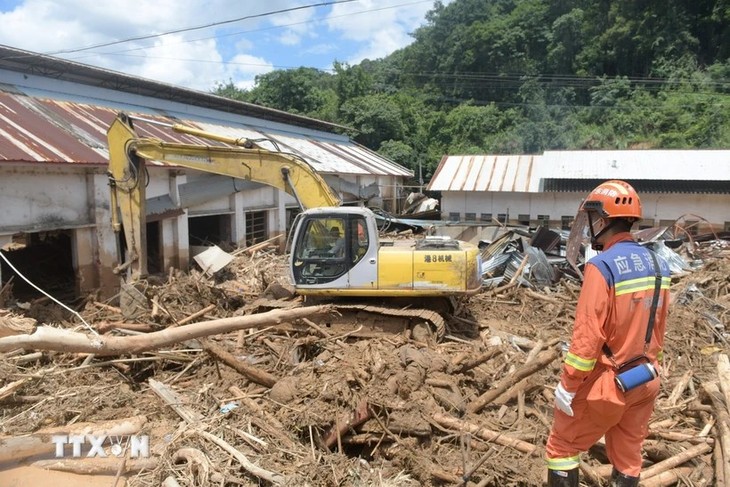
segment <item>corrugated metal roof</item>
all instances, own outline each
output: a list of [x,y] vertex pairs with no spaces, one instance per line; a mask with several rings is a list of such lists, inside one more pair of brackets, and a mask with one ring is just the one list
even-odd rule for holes
[[[96,164],[106,165],[108,157],[106,131],[116,116],[117,110],[107,107],[89,104],[26,96],[17,92],[0,91],[0,162],[26,162]],[[276,142],[281,150],[298,154],[306,160],[319,172],[338,174],[411,176],[412,172],[343,137],[336,137],[326,132],[318,138],[312,130],[306,130],[307,135],[295,136],[295,129],[285,133],[263,123],[261,127],[196,122],[184,119],[173,119],[148,114],[133,112],[129,114],[153,120],[178,123],[203,130],[237,138],[266,139]],[[135,121],[135,129],[141,137],[154,137],[167,142],[219,145],[224,144],[193,136],[174,132],[167,128],[141,121]],[[272,143],[261,142],[262,147],[276,149]]]
[[160,100],[168,100],[202,108],[241,115],[250,116],[291,125],[329,131],[336,131],[345,127],[332,123],[228,98],[201,91],[194,90],[174,85],[47,55],[0,45],[0,68],[19,73],[23,73],[29,77],[41,74],[55,81],[56,85],[65,82],[96,88],[108,89],[134,96],[145,96]]
[[542,155],[525,156],[499,155],[444,156],[427,189],[437,191],[537,192],[547,191],[586,190],[579,181],[585,181],[591,188],[595,181],[604,181],[608,179],[623,179],[649,191],[664,192],[695,192],[730,193],[730,150],[634,150],[608,151],[547,151]]
[[63,162],[100,163],[105,160],[106,148],[106,129],[99,125],[100,118],[107,120],[106,127],[116,115],[109,109],[103,114],[89,106],[75,111],[62,102],[54,102],[50,100],[38,100],[19,95],[0,92],[0,161],[27,162]]
[[686,180],[723,180],[730,181],[730,150],[598,150],[594,151],[545,151],[540,176],[546,178],[600,179],[620,178],[625,179]]
[[530,190],[530,183],[534,167],[541,156],[529,155],[460,155],[456,156],[446,156],[441,160],[440,164],[427,189],[435,191],[482,191],[505,192],[524,192]]

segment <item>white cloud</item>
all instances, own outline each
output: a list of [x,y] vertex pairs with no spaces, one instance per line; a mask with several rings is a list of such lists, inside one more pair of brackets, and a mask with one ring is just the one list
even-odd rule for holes
[[301,41],[301,36],[295,32],[291,30],[286,30],[283,34],[279,36],[279,42],[284,45],[293,46],[298,45]]
[[348,63],[355,64],[366,58],[375,59],[384,57],[396,50],[406,46],[414,40],[409,34],[423,23],[425,14],[433,7],[433,1],[375,0],[361,0],[356,2],[335,5],[327,21],[330,29],[336,32],[344,38],[363,44],[359,51],[348,59]]
[[249,89],[254,86],[255,76],[269,72],[274,70],[274,66],[263,59],[244,54],[241,54],[234,57],[226,66],[227,79],[220,81],[227,82],[228,79],[235,80],[234,83],[239,89]]
[[[287,27],[278,38],[279,42],[288,46],[300,44],[302,38],[311,34],[312,26],[311,22],[315,14],[315,9],[300,9],[282,13],[270,17],[268,20],[274,27]],[[295,7],[297,3],[305,6],[306,2],[288,2],[295,4],[288,7],[290,8]]]
[[[354,64],[365,58],[380,58],[410,43],[409,33],[422,23],[425,12],[432,8],[433,1],[397,0],[363,0],[326,7],[302,9],[173,34],[153,37],[157,34],[311,4],[310,0],[210,0],[206,1],[152,0],[126,0],[122,2],[108,2],[96,0],[23,0],[14,7],[0,6],[0,43],[36,52],[56,55],[83,63],[204,91],[212,89],[216,83],[232,81],[239,86],[251,87],[255,76],[274,69],[293,65],[323,67],[322,56],[332,56],[326,63],[338,59]],[[148,36],[152,37],[71,53],[57,53],[121,40]]]
[[[54,54],[60,51],[82,48],[129,38],[139,37],[221,21],[232,17],[233,8],[240,2],[216,0],[206,4],[199,2],[179,2],[174,0],[136,1],[113,3],[88,0],[68,0],[61,2],[50,0],[26,0],[13,11],[0,13],[0,21],[4,27],[0,32],[0,43],[37,52]],[[169,83],[206,91],[212,88],[216,81],[222,81],[229,73],[220,53],[212,29],[201,29],[178,34],[173,34],[128,42],[75,53],[60,53],[56,55],[81,62]],[[228,12],[223,18],[220,12]]]

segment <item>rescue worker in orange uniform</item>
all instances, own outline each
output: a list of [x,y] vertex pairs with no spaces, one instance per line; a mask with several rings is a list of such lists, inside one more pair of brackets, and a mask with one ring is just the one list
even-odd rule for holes
[[[552,429],[546,447],[549,487],[579,487],[579,455],[604,435],[608,458],[613,466],[610,485],[614,487],[637,487],[642,463],[642,444],[648,433],[648,424],[659,389],[658,364],[662,351],[669,300],[669,271],[667,263],[659,256],[635,242],[630,232],[632,224],[642,218],[640,198],[628,183],[614,180],[605,182],[595,188],[581,205],[578,213],[585,211],[593,249],[602,251],[586,264],[583,283],[577,305],[571,342],[555,392],[555,411]],[[618,388],[614,378],[619,372],[638,364],[655,374],[641,378],[648,381],[624,392]]]

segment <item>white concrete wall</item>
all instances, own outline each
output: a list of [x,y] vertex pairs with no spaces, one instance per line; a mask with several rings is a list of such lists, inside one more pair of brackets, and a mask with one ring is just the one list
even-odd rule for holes
[[[275,207],[277,204],[277,195],[278,191],[274,188],[259,188],[261,189],[245,190],[238,193],[243,195],[244,208],[257,208],[262,209]],[[229,194],[222,197],[199,205],[191,206],[189,212],[191,216],[197,216],[219,214],[233,213],[234,209]]]
[[89,224],[93,223],[93,216],[90,211],[86,183],[86,171],[82,168],[70,168],[66,166],[46,165],[15,165],[3,164],[0,168],[0,228],[0,234],[12,234],[16,230],[25,228],[50,229]]
[[582,196],[569,193],[504,193],[482,192],[460,192],[442,192],[441,209],[442,217],[447,220],[451,212],[459,213],[461,220],[465,219],[465,213],[475,213],[478,221],[481,213],[491,213],[495,219],[498,214],[508,213],[510,220],[516,220],[519,214],[529,214],[533,220],[537,220],[537,215],[549,215],[552,221],[560,221],[562,216],[574,216],[582,200]]
[[[574,216],[585,194],[569,193],[506,193],[484,192],[462,192],[443,192],[441,203],[442,218],[448,219],[450,212],[458,212],[462,221],[466,212],[476,213],[477,221],[482,213],[492,213],[496,219],[497,214],[509,212],[510,220],[515,221],[519,214],[530,214],[531,220],[536,221],[538,215],[548,214],[552,222],[559,222],[562,216]],[[730,195],[674,194],[645,193],[641,195],[644,219],[653,220],[657,226],[660,220],[675,220],[685,214],[695,214],[709,221],[717,228],[722,229],[725,222],[730,221]]]
[[63,230],[70,232],[72,244],[71,258],[75,276],[76,291],[80,293],[102,288],[102,295],[109,295],[118,284],[119,278],[111,271],[117,263],[117,240],[111,226],[110,202],[108,180],[103,168],[90,166],[7,164],[1,164],[0,169],[0,242],[9,242],[13,234]]
[[[117,237],[111,226],[110,199],[106,168],[77,165],[25,164],[0,164],[0,244],[9,242],[13,234],[55,230],[68,230],[72,232],[72,258],[76,274],[77,290],[82,293],[101,287],[103,297],[114,294],[121,279],[111,271],[119,264]],[[160,220],[162,263],[164,269],[171,267],[186,268],[189,262],[188,215],[195,216],[225,214],[230,216],[232,238],[239,246],[245,243],[245,211],[267,211],[268,238],[285,233],[286,209],[298,206],[293,197],[270,186],[225,196],[187,209],[181,216]],[[147,199],[169,194],[174,203],[179,204],[179,186],[196,177],[195,172],[174,170],[157,166],[148,166],[150,181],[146,189]],[[396,196],[396,178],[388,176],[345,176],[346,180],[364,185],[374,182],[379,183],[384,199],[393,201]]]

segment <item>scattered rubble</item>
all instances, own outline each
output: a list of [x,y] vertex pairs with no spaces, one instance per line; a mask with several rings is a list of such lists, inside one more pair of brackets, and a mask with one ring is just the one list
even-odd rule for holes
[[[576,271],[562,252],[569,237],[558,232],[509,230],[482,245],[484,291],[463,303],[455,314],[446,316],[444,338],[438,343],[404,333],[360,339],[325,326],[331,306],[312,306],[293,294],[286,283],[285,260],[268,245],[234,251],[217,270],[174,272],[148,279],[139,291],[146,305],[131,322],[116,304],[88,299],[76,309],[99,335],[92,334],[45,298],[25,304],[12,300],[12,286],[4,291],[4,308],[0,312],[0,484],[5,485],[34,468],[58,487],[64,485],[59,474],[106,480],[102,485],[152,486],[263,485],[320,486],[534,486],[544,484],[543,448],[552,419],[553,395],[580,288],[580,256]],[[666,342],[662,389],[646,445],[642,486],[721,485],[730,480],[730,418],[730,366],[727,361],[730,318],[730,242],[721,238],[677,242],[666,231],[653,233],[646,241],[672,263],[672,299]],[[57,459],[52,434],[104,436],[106,457],[87,458],[88,444],[77,459],[69,445]],[[583,483],[600,486],[611,471],[600,443],[583,457]],[[150,457],[130,457],[130,437],[148,436]]]

